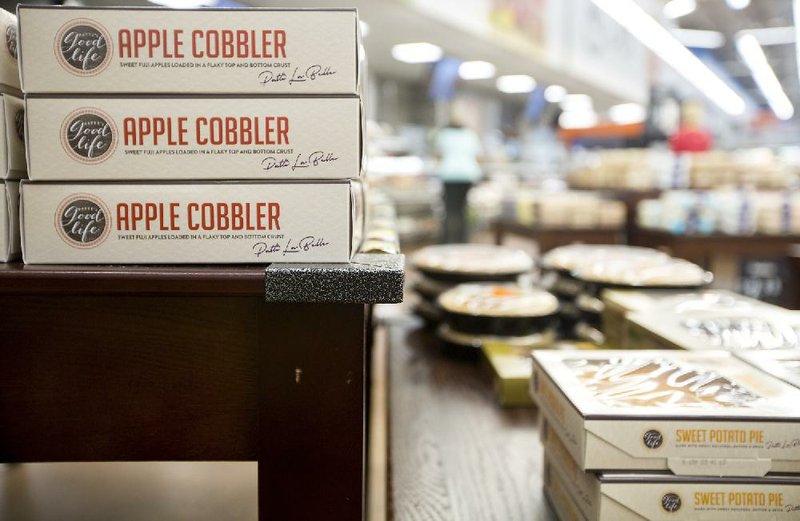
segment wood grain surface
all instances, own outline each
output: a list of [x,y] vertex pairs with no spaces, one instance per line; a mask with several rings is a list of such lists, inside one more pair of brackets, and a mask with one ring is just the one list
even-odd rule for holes
[[390,326],[389,348],[390,380],[390,518],[399,521],[555,521],[544,501],[542,490],[543,449],[539,441],[535,409],[502,409],[495,403],[490,384],[476,362],[461,361],[443,356],[433,335],[408,318]]

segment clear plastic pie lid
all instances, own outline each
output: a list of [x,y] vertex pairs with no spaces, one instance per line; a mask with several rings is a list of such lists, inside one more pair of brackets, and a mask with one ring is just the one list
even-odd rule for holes
[[729,350],[755,350],[800,349],[800,322],[783,320],[766,316],[743,316],[688,316],[682,320],[681,325],[693,336],[702,338],[712,348],[719,348]]
[[574,244],[556,248],[546,253],[542,258],[542,266],[548,269],[564,270],[570,272],[581,269],[594,263],[606,259],[617,259],[629,261],[634,261],[638,259],[660,259],[665,260],[670,257],[661,251],[649,248],[621,245],[598,245]]
[[558,306],[558,301],[555,296],[546,291],[538,289],[527,289],[511,284],[462,284],[443,293],[439,298],[439,305],[448,312],[468,315],[498,317],[532,317],[547,316],[556,313]]
[[480,274],[494,275],[499,274],[515,274],[530,271],[533,267],[533,260],[528,254],[521,250],[507,247],[481,244],[454,244],[432,246],[424,248],[413,255],[411,262],[417,269],[443,273]]
[[602,359],[572,359],[565,362],[585,388],[602,404],[611,407],[652,407],[665,406],[695,408],[707,408],[748,407],[755,406],[760,396],[711,369],[685,364],[666,358],[620,358]]
[[637,287],[699,287],[711,282],[712,274],[697,265],[686,260],[671,258],[639,257],[630,259],[603,259],[574,271],[574,276],[579,279],[590,282]]

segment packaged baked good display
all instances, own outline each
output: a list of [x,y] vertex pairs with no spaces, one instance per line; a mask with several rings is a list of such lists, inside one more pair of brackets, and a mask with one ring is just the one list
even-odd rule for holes
[[657,309],[647,312],[629,314],[628,318],[632,345],[636,343],[649,346],[700,351],[718,349],[734,351],[747,350],[800,349],[800,314],[766,306],[746,310],[688,311],[681,313],[666,313]]
[[448,244],[426,247],[415,253],[410,260],[412,266],[427,277],[436,280],[450,282],[509,281],[516,280],[520,275],[530,272],[534,264],[532,258],[524,251],[508,247],[478,244]]
[[668,519],[726,521],[733,519],[762,520],[796,520],[800,502],[800,476],[792,474],[772,474],[762,477],[677,476],[669,472],[633,472],[605,471],[595,474],[579,469],[557,437],[545,427],[543,443],[545,447],[544,484],[546,493],[562,519],[593,521],[632,521]]
[[800,425],[800,390],[747,364],[726,351],[616,351],[577,352],[537,351],[533,353],[532,395],[544,415],[581,470],[672,470],[675,474],[761,476],[769,472],[800,472],[800,444],[796,443]]
[[552,294],[541,289],[525,288],[512,284],[471,283],[459,285],[445,292],[438,297],[438,303],[443,312],[444,319],[450,327],[460,332],[481,335],[510,336],[525,336],[549,331],[555,327],[558,301]]
[[92,92],[115,93],[274,94],[357,94],[361,88],[364,65],[360,42],[358,19],[356,9],[165,9],[153,7],[100,8],[31,6],[21,5],[18,10],[20,22],[20,65],[23,90],[27,93],[80,93]]
[[758,368],[799,388],[800,388],[800,349],[773,349],[775,350],[743,351],[737,351],[736,356]]
[[28,126],[29,177],[33,180],[107,181],[136,180],[162,181],[191,179],[232,180],[342,179],[359,177],[362,168],[363,144],[363,118],[361,102],[358,98],[312,97],[160,97],[156,98],[94,96],[88,97],[27,97],[27,119],[36,123]]
[[308,183],[254,183],[250,182],[137,184],[133,183],[22,183],[22,247],[26,263],[68,263],[87,264],[120,263],[170,264],[193,263],[348,262],[361,241],[362,213],[359,184],[347,181]]

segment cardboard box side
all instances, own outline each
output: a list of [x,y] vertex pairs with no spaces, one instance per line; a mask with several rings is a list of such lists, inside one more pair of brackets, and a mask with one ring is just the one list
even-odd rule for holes
[[[307,97],[267,98],[245,97],[226,98],[190,97],[65,97],[31,96],[26,99],[28,120],[37,122],[28,132],[30,179],[63,181],[178,180],[251,179],[261,181],[296,179],[357,179],[362,173],[362,108],[359,98]],[[101,127],[104,133],[87,144],[84,133]]]
[[7,181],[5,184],[5,195],[8,219],[8,227],[7,238],[8,242],[7,251],[7,260],[16,260],[21,257],[20,228],[20,183],[15,181]]
[[531,395],[533,400],[544,415],[551,429],[560,439],[580,468],[585,468],[586,434],[583,417],[550,377],[534,356],[533,361],[533,370],[531,382]]
[[6,146],[5,157],[5,170],[8,179],[22,179],[27,178],[27,166],[24,127],[25,118],[24,111],[24,103],[22,99],[8,94],[2,94],[3,114],[3,133]]
[[[160,8],[54,8],[43,6],[19,6],[22,78],[26,93],[73,93],[98,92],[115,93],[148,92],[152,93],[359,94],[364,73],[359,66],[359,35],[352,22],[358,18],[356,9],[225,9],[172,10]],[[54,41],[77,19],[101,36],[105,53],[87,67],[65,49],[63,59],[53,51]],[[141,49],[122,37],[145,27],[159,26],[158,41],[150,48],[149,39]],[[226,45],[225,35],[206,39],[203,33],[195,37],[195,30],[235,34]],[[242,31],[241,48],[237,31]],[[36,28],[34,32],[26,31],[25,27]],[[151,56],[147,54],[147,49],[155,49]],[[274,27],[276,32],[265,37]],[[258,38],[270,40],[266,44]]]
[[0,9],[0,38],[2,38],[2,42],[0,46],[4,47],[0,52],[0,92],[6,93],[21,97],[21,88],[18,61],[19,52],[18,39],[18,30],[17,17],[13,14],[4,10]]
[[581,470],[555,432],[550,429],[546,421],[542,423],[543,432],[542,436],[545,453],[555,472],[559,474],[565,482],[570,483],[570,497],[585,517],[592,519],[599,517],[600,505],[600,484],[593,474]]
[[10,209],[9,199],[5,183],[0,182],[0,262],[6,262],[9,260],[11,247],[11,238]]
[[612,509],[605,510],[605,500],[624,509],[639,513],[645,519],[662,519],[718,521],[727,521],[731,519],[764,520],[795,520],[800,506],[800,485],[783,485],[766,482],[759,484],[748,484],[716,482],[712,483],[690,483],[647,482],[647,475],[641,475],[641,482],[621,483],[603,483],[601,487],[604,501],[602,521],[619,519]]
[[182,183],[163,184],[26,183],[23,188],[23,244],[26,263],[128,264],[253,263],[285,262],[308,263],[349,263],[351,247],[351,191],[349,182],[305,183]]

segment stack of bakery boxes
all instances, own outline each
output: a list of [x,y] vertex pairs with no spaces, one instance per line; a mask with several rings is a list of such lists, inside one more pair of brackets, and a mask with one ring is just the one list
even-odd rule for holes
[[800,520],[800,390],[725,351],[639,350],[600,351],[589,352],[539,351],[533,354],[532,394],[542,413],[542,438],[545,449],[544,492],[560,517],[566,520],[618,521],[631,520]]
[[0,47],[0,87],[0,161],[0,263],[15,260],[20,254],[20,245],[18,215],[19,193],[19,180],[27,177],[24,143],[24,116],[22,94],[20,87],[17,60],[17,22],[15,16],[0,9]]
[[299,10],[259,9],[170,10],[153,8],[67,8],[23,6],[18,7],[22,88],[26,97],[26,132],[30,180],[21,186],[22,247],[25,263],[213,263],[348,262],[360,242],[362,222],[363,109],[360,96],[364,67],[357,14],[354,9]]

